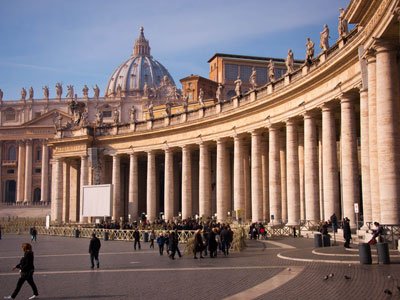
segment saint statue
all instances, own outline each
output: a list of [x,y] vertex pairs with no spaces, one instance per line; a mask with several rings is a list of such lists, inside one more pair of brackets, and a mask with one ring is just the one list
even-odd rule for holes
[[312,64],[312,61],[314,57],[314,45],[315,47],[314,41],[313,43],[309,37],[307,38],[306,49],[306,61],[308,64]]
[[253,90],[257,88],[257,73],[255,67],[253,67],[252,70],[252,72],[250,76],[249,82]]
[[171,111],[172,103],[170,102],[166,102],[165,107],[165,111],[167,116],[170,117],[171,115]]
[[115,124],[118,124],[119,122],[119,112],[117,107],[115,107],[113,113],[113,120]]
[[154,109],[153,103],[151,100],[148,105],[148,109],[149,117],[152,121],[154,118],[154,112],[153,107]]
[[338,31],[339,37],[344,38],[348,33],[348,21],[344,18],[345,10],[342,8],[340,8],[339,11],[340,12],[339,16],[338,27]]
[[217,103],[222,103],[223,91],[223,85],[220,83],[219,83],[217,88],[216,95]]
[[3,96],[4,94],[2,90],[0,88],[0,101],[4,100],[3,99]]
[[289,49],[288,52],[287,57],[285,62],[287,70],[286,74],[292,73],[294,70],[294,55],[292,49]]
[[329,48],[329,37],[330,39],[329,33],[329,29],[327,24],[325,24],[324,27],[323,31],[320,34],[320,47],[323,51],[324,52],[328,50]]
[[268,64],[268,77],[270,82],[273,82],[275,79],[275,70],[274,63],[271,58]]
[[86,99],[88,97],[88,93],[89,89],[86,84],[85,84],[82,90],[83,94],[83,95]]
[[201,106],[203,107],[205,106],[204,99],[204,92],[202,88],[200,88],[199,93],[198,100]]
[[34,91],[32,85],[29,90],[29,100],[33,100],[34,96]]
[[188,101],[189,97],[188,95],[184,95],[183,97],[183,101],[182,103],[184,111],[187,112],[188,108]]
[[81,126],[87,126],[88,124],[88,111],[89,110],[85,109],[82,114],[81,117]]
[[93,86],[94,93],[94,97],[95,99],[99,99],[100,90],[98,86],[97,87],[97,83],[94,88]]
[[103,114],[101,110],[99,108],[96,113],[96,117],[95,115],[96,118],[95,123],[96,121],[96,126],[99,127],[103,125]]
[[25,88],[22,88],[21,93],[21,100],[26,100],[27,92]]
[[44,100],[45,98],[46,100],[49,99],[49,90],[48,86],[45,86],[41,89],[43,89]]
[[235,92],[237,97],[241,97],[242,93],[242,87],[241,89],[242,83],[242,79],[241,81],[240,76],[237,76],[237,78],[234,82],[235,86]]
[[63,89],[62,90],[62,85],[61,83],[57,83],[56,86],[56,94],[58,99],[60,99],[62,95]]
[[136,112],[135,107],[133,104],[130,109],[130,122],[133,123],[131,124],[136,123]]
[[67,85],[67,93],[66,97],[72,99],[74,96],[74,89],[73,85]]

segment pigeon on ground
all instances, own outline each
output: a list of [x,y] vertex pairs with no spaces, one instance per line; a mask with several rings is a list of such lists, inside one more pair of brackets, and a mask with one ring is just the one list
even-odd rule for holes
[[335,274],[331,273],[329,275],[330,278],[334,277],[334,275]]
[[351,279],[351,277],[347,275],[344,275],[344,278],[347,280]]
[[385,288],[384,293],[388,295],[392,295],[392,292],[388,289],[386,289]]
[[323,280],[327,280],[329,278],[327,274],[323,279]]

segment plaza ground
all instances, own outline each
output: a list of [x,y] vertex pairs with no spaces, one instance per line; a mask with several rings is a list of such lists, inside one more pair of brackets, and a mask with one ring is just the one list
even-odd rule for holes
[[[194,260],[190,254],[171,261],[166,255],[160,256],[156,250],[149,249],[149,243],[142,243],[142,251],[133,251],[133,242],[103,241],[100,253],[100,269],[91,270],[88,251],[89,240],[82,238],[68,238],[48,236],[39,236],[38,241],[33,243],[36,271],[34,277],[39,289],[40,299],[225,299],[338,299],[350,296],[354,299],[382,299],[391,298],[384,290],[389,289],[397,299],[400,295],[397,288],[400,275],[400,257],[398,252],[391,251],[391,265],[379,265],[373,248],[373,265],[359,265],[357,245],[347,251],[342,245],[324,248],[313,248],[313,240],[304,238],[286,238],[263,241],[247,241],[248,247],[242,252],[234,252],[227,257],[220,255],[215,259],[206,258]],[[19,260],[22,254],[20,243],[29,242],[29,235],[5,235],[0,242],[0,296],[9,295],[15,287],[19,274],[11,269]],[[25,284],[17,299],[26,299],[32,294],[29,285]],[[334,274],[326,280],[325,275]],[[180,245],[181,250],[184,251],[184,245]]]

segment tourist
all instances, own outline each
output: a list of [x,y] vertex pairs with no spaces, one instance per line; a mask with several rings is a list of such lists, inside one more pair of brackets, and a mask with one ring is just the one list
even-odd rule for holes
[[352,237],[351,236],[350,221],[346,216],[343,220],[343,236],[345,240],[344,247],[346,248],[350,248],[350,241]]
[[217,253],[218,243],[216,239],[216,235],[217,229],[215,226],[209,233],[208,238],[208,249],[210,253],[210,258],[214,258],[217,257]]
[[202,239],[201,229],[198,229],[195,233],[194,238],[194,242],[193,249],[194,259],[197,259],[197,254],[199,251],[200,255],[200,258],[204,258],[202,255],[202,251],[204,250],[203,237]]
[[338,232],[337,231],[338,226],[338,222],[337,217],[335,213],[334,212],[330,218],[330,222],[331,222],[334,233]]
[[175,236],[174,234],[175,244],[175,248],[176,252],[181,259],[182,255],[179,248],[179,236],[177,230],[175,230]]
[[175,255],[177,247],[177,240],[175,236],[175,232],[173,231],[171,231],[169,235],[169,241],[168,245],[169,251],[169,259],[170,257],[173,261],[175,259]]
[[149,235],[150,244],[150,248],[152,248],[154,249],[154,247],[155,233],[154,229],[152,230],[151,231]]
[[94,267],[94,259],[96,262],[97,268],[99,268],[99,252],[101,245],[101,243],[99,239],[97,238],[95,233],[92,233],[92,237],[89,244],[89,249],[91,265],[91,269],[95,268]]
[[134,242],[134,250],[136,251],[138,245],[138,249],[141,250],[140,239],[140,232],[139,232],[137,227],[136,227],[133,234]]
[[159,254],[162,255],[163,255],[164,250],[165,238],[162,232],[161,232],[157,238],[157,240],[156,241],[159,247]]
[[372,230],[373,235],[371,239],[372,240],[374,240],[373,244],[376,244],[377,242],[382,243],[383,241],[383,237],[384,231],[383,226],[381,226],[378,222],[374,222],[375,229]]
[[37,231],[35,227],[31,227],[30,229],[31,241],[35,241],[36,243],[37,239]]
[[4,299],[15,299],[19,292],[24,282],[27,281],[31,287],[34,294],[27,299],[34,299],[39,296],[37,287],[33,279],[34,267],[34,255],[31,244],[27,243],[22,243],[22,249],[25,255],[21,259],[19,264],[17,264],[12,270],[20,269],[20,277],[18,280],[17,285],[12,295],[4,297]]

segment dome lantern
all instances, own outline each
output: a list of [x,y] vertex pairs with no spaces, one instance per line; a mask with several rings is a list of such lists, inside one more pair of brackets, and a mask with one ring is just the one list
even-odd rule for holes
[[148,40],[147,41],[144,35],[144,29],[141,25],[140,29],[140,33],[139,36],[136,40],[134,46],[133,56],[150,56],[150,48]]

